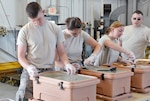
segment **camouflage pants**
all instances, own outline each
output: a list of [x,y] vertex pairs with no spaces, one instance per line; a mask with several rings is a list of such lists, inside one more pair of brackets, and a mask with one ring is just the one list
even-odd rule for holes
[[31,98],[33,95],[32,96],[33,92],[33,83],[29,78],[28,71],[27,73],[26,69],[24,69],[21,75],[20,80],[20,85],[16,94],[16,100],[14,101],[28,101],[28,98]]
[[[29,79],[29,75],[26,69],[23,69],[23,71],[20,78],[20,85],[16,94],[16,100],[14,101],[28,101],[28,99],[33,97],[33,84],[32,80]],[[39,73],[47,71],[54,71],[54,68],[51,68],[47,69],[36,69],[38,70],[38,74]]]

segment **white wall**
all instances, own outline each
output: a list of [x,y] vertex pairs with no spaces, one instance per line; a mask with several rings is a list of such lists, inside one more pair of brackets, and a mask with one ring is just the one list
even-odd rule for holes
[[[0,0],[1,5],[0,6],[0,26],[4,26],[9,28],[10,27],[14,28],[18,25],[24,25],[26,23],[27,19],[27,17],[24,12],[25,12],[25,5],[23,4],[26,4],[26,0]],[[2,7],[3,5],[3,9]]]
[[[91,20],[91,0],[1,0],[2,3],[6,12],[6,15],[5,14],[0,4],[0,25],[3,26],[10,27],[11,24],[11,27],[16,27],[16,25],[23,25],[27,23],[28,19],[25,12],[25,8],[27,3],[33,1],[40,1],[41,5],[43,9],[47,9],[50,5],[56,6],[58,11],[58,14],[60,14],[59,18],[59,22],[62,23],[64,22],[67,17],[74,16],[80,17],[82,21],[90,22]],[[99,20],[100,18],[101,4],[100,0],[93,0],[93,17],[95,20]],[[150,26],[149,22],[150,22],[148,18],[149,18],[149,15],[148,15],[150,12],[149,0],[144,0],[145,1],[149,2],[147,4],[140,4],[138,5],[138,9],[145,11],[146,14],[144,14],[145,16],[145,21],[146,25]],[[104,2],[104,4],[112,4],[112,11],[118,7],[122,5],[126,5],[125,2],[126,0],[103,0]],[[137,0],[129,0],[129,7],[130,11],[128,11],[128,22],[130,25],[130,18],[132,13],[135,9],[136,7],[135,3]],[[118,18],[123,22],[125,22],[125,15],[122,15]],[[10,26],[6,18],[7,15],[7,17],[10,23]],[[138,0],[138,1],[144,1],[142,0]]]
[[[0,63],[3,62],[7,62],[14,61],[18,60],[15,58],[17,58],[17,54],[16,39],[16,35],[18,35],[14,32],[16,31],[12,32],[8,32],[7,35],[3,36],[0,36]],[[7,55],[5,52],[6,52],[10,54],[11,55]],[[3,50],[5,51],[4,53]]]
[[[23,25],[27,23],[28,19],[25,12],[25,8],[27,3],[33,1],[40,1],[42,8],[46,10],[48,7],[49,6],[56,6],[58,13],[59,15],[60,13],[59,22],[62,23],[63,23],[66,18],[72,16],[76,16],[81,18],[81,20],[88,22],[92,21],[91,20],[91,0],[1,0],[3,4],[5,11],[6,11],[6,15],[5,17],[4,13],[0,5],[0,25],[7,26],[9,27],[8,21],[7,21],[6,17],[7,16],[10,22],[12,27],[16,27],[16,25]],[[99,20],[100,18],[101,4],[100,0],[93,0],[93,11],[94,19]],[[116,9],[116,8],[125,3],[125,0],[103,0],[105,4],[112,4],[112,10]]]
[[68,17],[73,16],[77,16],[81,18],[82,20],[83,16],[83,13],[84,15],[83,10],[83,1],[85,0],[50,0],[52,1],[46,0],[41,0],[41,2],[42,8],[46,10],[47,8],[53,6],[51,7],[56,7],[57,11],[57,14],[59,14],[59,23],[64,23],[65,19]]
[[149,28],[150,26],[150,0],[140,0],[140,2],[136,5],[138,5],[137,9],[141,10],[143,12],[144,18],[144,24],[148,26]]
[[[23,12],[24,12],[24,6],[25,8],[24,4],[26,0],[0,0],[0,26],[3,26],[7,28],[7,30],[11,31],[12,32],[8,32],[7,35],[3,36],[0,36],[0,49],[1,49],[7,52],[12,55],[12,56],[17,57],[16,52],[16,32],[14,30],[16,27],[16,25],[22,25],[27,22],[23,20],[26,19],[26,18]],[[5,53],[0,50],[0,62],[16,61],[17,59],[14,58],[10,56],[5,54]]]
[[[0,0],[0,2],[3,6],[0,5],[0,25],[7,26],[5,27],[10,27],[11,24],[12,27],[15,26],[15,22],[16,24],[15,19],[15,13],[16,15],[15,10],[15,0],[10,0],[12,1],[8,0]],[[5,10],[3,10],[4,7]],[[10,26],[9,24],[10,21]],[[7,19],[8,17],[8,21]]]

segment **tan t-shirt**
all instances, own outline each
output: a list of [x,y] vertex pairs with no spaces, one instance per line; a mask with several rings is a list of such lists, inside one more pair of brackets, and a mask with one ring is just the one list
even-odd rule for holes
[[17,45],[23,45],[27,47],[27,52],[26,57],[29,62],[34,65],[38,68],[47,68],[52,67],[53,63],[54,65],[54,60],[55,54],[56,44],[60,43],[64,41],[65,41],[64,37],[60,28],[56,25],[50,22],[46,21],[45,22],[42,26],[37,26],[35,25],[31,22],[28,23],[20,30],[17,41]]
[[119,56],[119,52],[112,49],[104,45],[104,42],[107,40],[109,40],[115,43],[118,43],[118,40],[117,39],[113,40],[112,40],[107,36],[109,35],[105,35],[103,36],[99,39],[99,43],[102,47],[102,48],[98,55],[97,56],[96,60],[95,61],[94,66],[99,66],[105,64],[110,64],[111,66],[112,63],[117,61]]
[[64,30],[63,31],[66,41],[64,43],[65,48],[68,58],[69,59],[71,63],[76,62],[81,62],[82,58],[81,59],[83,49],[83,45],[84,41],[86,41],[89,37],[90,39],[90,35],[86,32],[82,30],[80,34],[76,37],[73,36],[69,34]]
[[131,25],[127,26],[126,26],[124,30],[123,34],[120,38],[120,39],[122,42],[122,46],[123,48],[133,52],[135,55],[136,59],[140,59],[144,58],[145,54],[145,50],[147,46],[149,41],[150,41],[150,29],[147,27],[143,25],[141,25],[141,26],[137,28],[138,27],[134,27]]

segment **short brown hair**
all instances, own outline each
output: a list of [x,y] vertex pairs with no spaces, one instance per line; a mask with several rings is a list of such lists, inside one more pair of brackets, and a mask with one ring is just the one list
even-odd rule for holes
[[41,6],[36,2],[30,2],[26,7],[26,11],[27,15],[31,18],[36,18],[40,10],[41,11],[42,10]]
[[123,24],[118,21],[115,21],[107,28],[106,33],[107,34],[111,33],[110,32],[113,28],[117,28],[125,25]]
[[71,30],[79,28],[82,28],[82,23],[80,19],[81,18],[75,17],[71,17],[67,18],[65,22],[67,27],[67,29]]
[[143,17],[143,12],[139,10],[134,11],[132,14],[136,14],[134,13],[141,14]]

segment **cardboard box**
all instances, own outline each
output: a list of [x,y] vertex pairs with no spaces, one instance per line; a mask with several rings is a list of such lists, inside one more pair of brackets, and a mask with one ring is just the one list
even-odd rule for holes
[[84,74],[98,77],[101,81],[98,85],[97,83],[97,94],[103,95],[109,97],[116,97],[121,95],[130,93],[130,87],[131,83],[130,85],[131,76],[134,74],[130,71],[128,71],[121,69],[111,70],[113,68],[111,68],[100,66],[96,68],[96,67],[89,66],[87,67],[85,68],[87,69],[81,69],[80,72],[82,74]]
[[[33,81],[33,98],[36,99],[40,99],[46,101],[96,101],[96,85],[101,81],[96,77],[83,75],[79,74],[73,75],[68,75],[67,73],[59,71],[55,72],[47,72],[40,74],[39,79],[35,80],[36,79],[32,79]],[[37,81],[38,80],[40,81]]]

